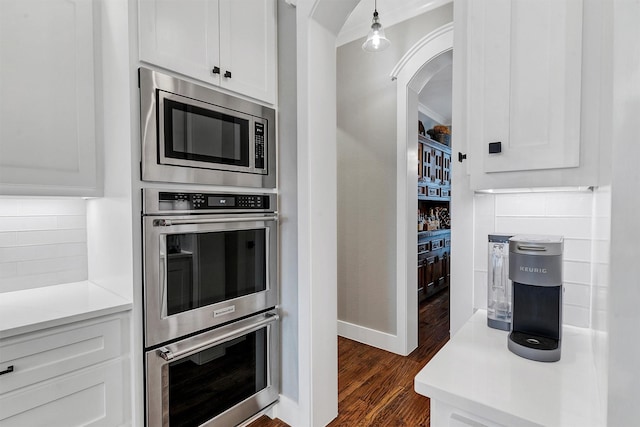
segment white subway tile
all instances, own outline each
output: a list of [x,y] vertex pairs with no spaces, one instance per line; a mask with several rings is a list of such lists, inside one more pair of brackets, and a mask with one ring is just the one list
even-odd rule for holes
[[588,328],[590,324],[590,313],[588,309],[581,307],[571,305],[567,304],[563,304],[563,324],[584,328]]
[[495,195],[489,194],[483,194],[479,193],[474,195],[474,202],[475,216],[483,215],[493,217],[495,216]]
[[569,238],[564,240],[564,251],[563,256],[565,260],[582,261],[587,262],[591,262],[591,241],[586,239],[573,239]]
[[564,288],[565,292],[563,297],[564,303],[589,309],[591,305],[591,288],[589,285],[572,283],[570,282],[564,282]]
[[16,245],[43,245],[65,243],[78,243],[87,241],[87,236],[86,229],[67,229],[63,230],[30,231],[17,233]]
[[500,194],[496,195],[496,216],[543,216],[545,213],[545,195],[538,193],[521,193],[517,194]]
[[86,229],[86,216],[82,216],[78,215],[79,216],[61,216],[57,217],[57,227],[54,228],[63,229]]
[[561,216],[584,217],[591,217],[593,213],[593,194],[591,193],[575,192],[564,192],[560,193],[545,193],[545,216]]
[[474,308],[479,309],[487,309],[487,274],[486,270],[484,271],[474,271]]
[[17,245],[17,232],[0,232],[0,247],[6,247],[13,246]]
[[0,262],[0,278],[16,277],[17,273],[17,267],[16,263],[8,263]]
[[592,307],[593,305],[594,310],[606,310],[608,305],[609,295],[609,291],[608,287],[604,286],[593,286],[593,302]]
[[54,259],[63,257],[76,256],[87,256],[87,247],[85,243],[63,243],[63,244],[23,246],[0,248],[0,259],[3,262],[14,262],[36,260]]
[[9,292],[53,285],[64,283],[59,281],[59,276],[55,273],[47,273],[45,274],[41,274],[25,276],[17,276],[5,279],[0,282],[0,293]]
[[609,263],[595,263],[593,271],[593,283],[597,286],[604,287],[608,287],[610,282],[609,281]]
[[18,216],[18,199],[12,198],[0,198],[0,217],[5,216]]
[[544,219],[536,217],[516,217],[509,216],[505,217],[496,217],[496,231],[502,233],[525,234],[550,234],[545,232]]
[[610,242],[603,240],[593,240],[594,248],[593,252],[594,256],[594,261],[602,263],[608,263],[610,254]]
[[17,263],[18,274],[22,276],[37,274],[53,273],[72,270],[86,270],[87,258],[83,256],[78,256],[76,257],[68,257],[62,258],[27,261]]
[[531,234],[560,235],[565,238],[582,239],[591,239],[591,218],[567,217],[562,218],[556,217],[522,217],[496,217],[496,227],[498,232],[508,232],[520,234]]
[[86,216],[86,201],[82,199],[77,199],[73,198],[67,199],[38,199],[20,199],[19,204],[18,214],[25,216],[64,216],[69,215],[82,216]]
[[608,318],[606,310],[593,310],[591,317],[591,328],[598,331],[608,331]]
[[35,230],[46,230],[55,229],[57,225],[56,217],[17,217],[0,217],[0,232],[12,231]]
[[57,278],[58,276],[59,283],[68,283],[82,281],[87,280],[88,276],[88,270],[86,266],[76,269],[63,271],[57,273]]
[[611,221],[609,217],[595,217],[594,220],[594,229],[593,233],[594,235],[594,239],[601,240],[606,240],[606,241],[610,240],[611,230]]
[[582,262],[566,261],[566,259],[563,263],[563,282],[570,282],[578,284],[590,285],[591,281],[591,267],[590,263],[586,262]]
[[486,270],[487,266],[488,246],[488,235],[495,233],[493,221],[486,221],[482,222],[476,222],[475,228],[474,251],[475,262],[473,267],[476,269],[482,269]]

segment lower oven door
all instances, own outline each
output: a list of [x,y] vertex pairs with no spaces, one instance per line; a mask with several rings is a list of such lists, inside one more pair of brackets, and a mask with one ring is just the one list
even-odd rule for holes
[[277,400],[279,392],[279,329],[275,312],[267,312],[146,352],[146,423],[148,427],[209,426],[234,426],[247,419]]
[[145,347],[149,348],[202,330],[220,325],[277,306],[277,214],[237,215],[144,216],[143,221],[144,243]]

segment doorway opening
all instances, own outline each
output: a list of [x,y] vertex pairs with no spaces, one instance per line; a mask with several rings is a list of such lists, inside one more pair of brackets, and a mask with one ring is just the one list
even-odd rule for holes
[[[417,146],[418,159],[417,166],[417,281],[418,303],[418,345],[420,349],[429,341],[441,341],[443,337],[433,335],[435,331],[429,321],[435,317],[440,325],[446,324],[447,335],[449,330],[449,294],[451,263],[451,170],[452,162],[451,141],[452,65],[452,50],[447,50],[430,60],[426,65],[431,75],[418,94],[417,121],[418,125]],[[442,334],[442,327],[436,332]]]

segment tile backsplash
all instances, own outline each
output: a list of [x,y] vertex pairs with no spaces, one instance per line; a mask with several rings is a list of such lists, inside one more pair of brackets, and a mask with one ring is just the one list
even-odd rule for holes
[[85,280],[88,276],[86,210],[86,203],[83,199],[33,198],[19,198],[0,198],[0,293]]
[[487,308],[487,235],[495,233],[562,235],[564,239],[563,279],[565,288],[563,310],[563,323],[580,327],[589,327],[591,311],[591,265],[593,210],[593,194],[589,192],[575,192],[526,193],[510,194],[475,194],[474,304],[475,308]]

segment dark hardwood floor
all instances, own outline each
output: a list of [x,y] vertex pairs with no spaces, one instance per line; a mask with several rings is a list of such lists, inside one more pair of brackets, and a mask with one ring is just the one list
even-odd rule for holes
[[[430,415],[429,408],[429,399],[416,393],[413,389],[413,378],[449,339],[449,290],[446,289],[423,303],[419,311],[419,346],[408,356],[404,357],[340,337],[338,339],[338,417],[330,423],[328,427],[347,426],[409,426],[413,427],[429,426]],[[264,416],[253,423],[248,427],[288,427],[282,421]]]

